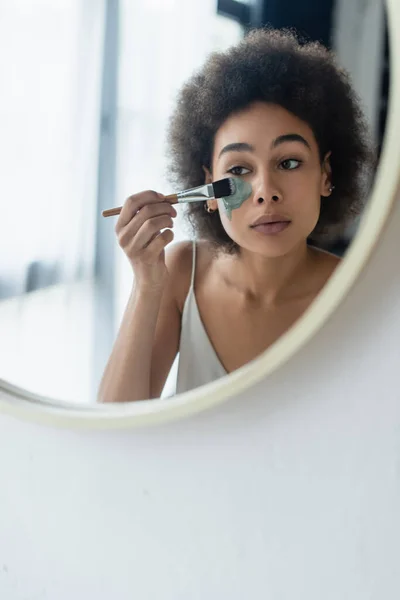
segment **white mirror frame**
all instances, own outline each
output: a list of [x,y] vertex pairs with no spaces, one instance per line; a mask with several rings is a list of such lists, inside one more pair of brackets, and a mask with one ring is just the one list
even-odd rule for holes
[[378,169],[370,199],[357,234],[343,261],[313,304],[288,332],[259,357],[231,374],[217,381],[169,399],[159,399],[120,404],[71,404],[55,399],[39,396],[0,379],[0,411],[27,420],[64,427],[113,429],[152,425],[184,417],[205,410],[241,393],[273,372],[303,347],[330,317],[349,291],[366,265],[378,243],[395,201],[400,191],[400,0],[386,0],[389,28],[390,62],[390,78],[389,104],[384,143]]

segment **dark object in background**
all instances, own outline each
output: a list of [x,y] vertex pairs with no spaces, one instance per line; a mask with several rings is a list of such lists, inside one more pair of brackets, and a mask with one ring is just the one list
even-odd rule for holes
[[295,28],[298,33],[310,40],[319,41],[327,47],[331,49],[332,24],[333,16],[334,0],[299,0],[256,0],[253,7],[251,17],[251,25],[257,27],[265,25],[271,25],[275,28],[284,28],[291,27]]
[[231,18],[239,22],[245,29],[249,27],[261,27],[268,24],[275,28],[295,28],[301,35],[310,40],[318,40],[327,47],[331,48],[331,37],[334,0],[299,0],[255,0],[250,4],[244,3],[237,0],[218,0],[217,7],[218,14]]

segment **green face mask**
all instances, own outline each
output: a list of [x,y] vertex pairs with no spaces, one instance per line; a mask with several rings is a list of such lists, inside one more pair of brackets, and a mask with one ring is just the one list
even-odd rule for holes
[[222,201],[224,208],[229,220],[231,220],[232,214],[232,210],[240,207],[243,203],[243,202],[249,198],[252,192],[251,184],[247,182],[242,179],[233,177],[235,182],[236,190],[232,195],[219,199]]

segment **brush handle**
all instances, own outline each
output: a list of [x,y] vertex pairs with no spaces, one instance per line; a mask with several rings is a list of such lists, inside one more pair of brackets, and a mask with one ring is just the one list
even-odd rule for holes
[[[102,211],[102,215],[103,217],[107,217],[119,215],[122,209],[122,206],[120,206]],[[175,194],[171,194],[167,196],[166,195],[165,200],[170,202],[172,204],[177,203],[177,195]]]
[[[187,198],[178,198],[178,194],[172,194],[165,196],[165,201],[167,201],[171,204],[181,203],[188,202],[203,201],[207,200],[203,196]],[[119,215],[123,207],[114,207],[116,208],[107,209],[101,212],[103,217],[108,217],[112,216]]]
[[102,211],[102,216],[104,217],[108,217],[120,214],[122,207],[115,207],[117,208],[113,208]]

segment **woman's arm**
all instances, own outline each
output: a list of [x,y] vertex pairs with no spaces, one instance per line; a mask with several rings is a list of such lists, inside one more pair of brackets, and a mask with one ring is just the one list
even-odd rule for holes
[[170,370],[179,348],[183,307],[190,285],[192,265],[192,242],[187,242],[176,243],[166,251],[166,265],[169,273],[168,282],[162,298],[155,332],[152,357],[150,397],[155,398],[160,397]]
[[179,343],[181,320],[181,308],[176,296],[184,289],[186,294],[190,278],[190,253],[188,243],[180,243],[167,250],[166,261],[168,276],[162,291],[153,288],[134,286],[126,308],[116,340],[99,388],[98,397],[99,402],[125,402],[159,397],[179,348]]

